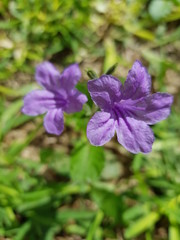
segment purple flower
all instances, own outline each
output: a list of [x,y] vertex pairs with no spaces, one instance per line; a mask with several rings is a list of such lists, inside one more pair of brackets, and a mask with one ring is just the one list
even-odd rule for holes
[[46,113],[44,120],[44,126],[47,132],[53,134],[59,135],[63,132],[64,126],[63,111],[67,113],[72,113],[80,111],[87,100],[86,96],[78,91],[75,87],[81,76],[81,73],[78,64],[73,64],[68,67],[60,74],[56,68],[49,62],[43,62],[37,66],[35,77],[37,81],[44,89],[42,90],[36,90],[31,92],[25,96],[24,101],[24,105],[22,109],[23,113],[28,115],[33,116]]
[[94,115],[89,122],[87,128],[87,136],[92,145],[101,146],[108,142],[113,137],[116,131],[118,141],[129,151],[133,153],[144,152],[142,153],[147,153],[151,152],[154,139],[153,133],[151,129],[148,125],[154,124],[166,118],[170,113],[170,107],[173,101],[173,97],[169,94],[165,93],[160,93],[150,94],[151,86],[151,78],[146,69],[139,61],[135,61],[132,68],[129,72],[124,85],[124,87],[119,80],[112,76],[108,75],[104,75],[97,79],[88,81],[88,90],[95,104],[99,106],[102,109]]

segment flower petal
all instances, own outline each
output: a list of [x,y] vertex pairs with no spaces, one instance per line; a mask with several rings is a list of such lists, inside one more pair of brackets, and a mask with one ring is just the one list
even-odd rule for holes
[[68,92],[72,90],[80,79],[81,77],[81,72],[79,67],[77,63],[73,64],[64,69],[64,70],[61,76],[60,82],[61,88],[65,89]]
[[63,113],[61,109],[56,109],[48,111],[44,119],[44,126],[47,132],[51,134],[60,135],[64,129],[64,124]]
[[53,93],[46,90],[34,90],[26,95],[24,98],[24,105],[22,109],[22,112],[27,115],[34,116],[38,116],[36,115],[42,114],[51,109],[56,108],[56,102],[54,99],[54,95]]
[[151,129],[145,122],[141,121],[125,116],[126,117],[120,117],[116,123],[116,125],[117,137],[120,144],[124,146],[127,150],[133,153],[140,153],[138,152],[148,153],[152,151],[152,145],[154,141],[154,137],[153,133]]
[[87,102],[88,99],[87,99],[86,95],[82,94],[82,93],[75,89],[71,92],[71,95],[69,95],[67,101],[67,105],[62,109],[67,113],[72,113],[81,111],[84,103]]
[[43,87],[48,90],[53,91],[53,90],[55,91],[60,88],[60,76],[61,76],[59,72],[54,66],[54,65],[47,61],[43,62],[36,67],[36,70],[35,77],[38,83]]
[[127,76],[127,78],[124,84],[123,91],[123,99],[130,99],[128,98],[134,99],[138,99],[148,95],[150,93],[151,89],[151,78],[147,71],[147,70],[142,64],[140,61],[136,60],[133,65]]
[[112,119],[110,113],[104,112],[96,112],[89,122],[87,126],[87,137],[92,145],[99,146],[101,146],[111,140],[115,133],[115,122],[113,118]]
[[88,81],[88,91],[89,91],[92,98],[96,105],[98,105],[101,109],[105,111],[109,111],[114,102],[118,101],[120,100],[121,92],[120,90],[121,86],[122,86],[120,81],[114,77],[110,75],[103,75],[98,79]]
[[150,96],[146,97],[137,103],[132,113],[134,116],[136,118],[140,120],[144,121],[148,124],[154,124],[158,122],[167,118],[170,113],[170,108],[173,102],[173,96],[169,94],[165,93],[155,93]]

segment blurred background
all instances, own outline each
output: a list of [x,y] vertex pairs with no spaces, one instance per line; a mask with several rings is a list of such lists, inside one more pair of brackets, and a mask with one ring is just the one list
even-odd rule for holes
[[[8,239],[19,240],[66,240],[79,240],[83,239],[92,240],[138,239],[153,240],[180,240],[180,98],[179,94],[180,86],[180,0],[43,0],[16,1],[0,0],[0,7],[0,240]],[[152,153],[146,155],[140,154],[134,155],[129,153],[117,143],[116,137],[102,148],[91,147],[86,141],[86,125],[92,114],[90,107],[92,103],[85,105],[82,112],[65,116],[65,132],[59,137],[47,134],[43,127],[43,116],[34,118],[21,114],[22,98],[27,92],[38,88],[34,78],[35,66],[43,60],[49,60],[61,70],[71,63],[79,61],[83,76],[78,87],[82,92],[87,93],[86,84],[88,79],[85,69],[92,68],[99,76],[116,62],[119,64],[114,73],[123,83],[135,59],[141,60],[151,74],[153,83],[153,92],[158,91],[174,94],[174,101],[171,115],[165,120],[152,127],[156,137]]]

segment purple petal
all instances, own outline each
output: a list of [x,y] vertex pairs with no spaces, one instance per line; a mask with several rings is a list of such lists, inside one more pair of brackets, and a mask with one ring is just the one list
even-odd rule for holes
[[101,146],[111,140],[115,133],[115,122],[113,118],[112,119],[110,113],[104,112],[97,112],[91,119],[88,124],[87,127],[87,137],[92,145],[99,146]]
[[101,109],[105,111],[109,111],[114,102],[120,100],[121,91],[120,90],[121,86],[122,86],[120,81],[114,77],[109,75],[104,75],[97,79],[88,81],[88,91],[89,91],[92,98],[96,105],[98,105]]
[[56,102],[54,99],[54,95],[53,93],[46,90],[34,90],[26,95],[24,99],[24,105],[22,109],[22,112],[27,115],[34,116],[45,113],[47,111],[51,109],[56,108]]
[[44,126],[47,132],[51,134],[60,135],[64,129],[64,124],[63,113],[61,109],[56,109],[52,110],[48,111],[48,112],[44,118]]
[[72,90],[80,79],[81,77],[81,72],[79,68],[78,64],[73,64],[71,65],[64,70],[61,76],[60,82],[61,86],[61,88],[65,89],[68,92]]
[[134,119],[126,116],[126,117],[119,118],[117,122],[116,123],[116,127],[117,137],[120,144],[124,146],[127,150],[133,153],[140,153],[138,152],[148,153],[152,151],[152,145],[154,141],[154,137],[153,133],[151,129],[145,122]]
[[54,66],[54,65],[47,61],[40,64],[36,67],[36,70],[35,77],[37,81],[40,85],[46,89],[51,91],[55,91],[60,88],[60,76],[61,76],[59,72]]
[[148,124],[154,124],[158,122],[167,118],[170,113],[170,108],[172,104],[173,100],[173,96],[169,94],[165,93],[156,93],[152,95],[147,97],[146,97],[137,103],[136,104],[136,105],[132,111],[132,114],[138,119],[144,121]]
[[81,111],[84,103],[87,102],[88,99],[87,99],[86,95],[83,94],[78,91],[79,90],[74,89],[71,93],[71,95],[69,95],[67,100],[67,104],[63,109],[64,111],[68,113],[72,113]]
[[147,69],[143,66],[141,62],[136,60],[133,65],[127,76],[127,78],[124,84],[123,91],[123,99],[130,99],[128,98],[134,99],[138,99],[148,95],[150,93],[151,89],[151,78],[147,71]]

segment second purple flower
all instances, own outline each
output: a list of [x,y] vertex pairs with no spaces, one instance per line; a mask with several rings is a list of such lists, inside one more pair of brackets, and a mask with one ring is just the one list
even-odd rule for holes
[[88,89],[93,100],[101,109],[101,110],[94,115],[89,122],[87,128],[87,136],[92,145],[101,146],[108,142],[113,137],[116,131],[119,143],[125,147],[129,151],[133,153],[144,152],[142,153],[147,153],[151,151],[154,138],[153,132],[149,126],[167,118],[170,112],[170,107],[173,101],[173,97],[169,94],[165,93],[159,93],[151,94],[151,78],[146,69],[139,61],[135,61],[132,68],[129,72],[124,85],[124,87],[119,80],[112,76],[108,75],[104,75],[97,79],[88,81]]
[[47,132],[52,134],[59,135],[63,132],[64,126],[63,112],[70,113],[81,111],[84,103],[87,102],[87,97],[76,89],[75,86],[81,77],[81,73],[78,64],[73,64],[68,67],[60,74],[58,70],[49,62],[44,62],[37,66],[35,77],[37,81],[44,89],[42,90],[36,90],[31,92],[25,96],[24,101],[24,105],[22,109],[23,113],[31,116],[35,116],[46,113],[44,120],[44,126]]

